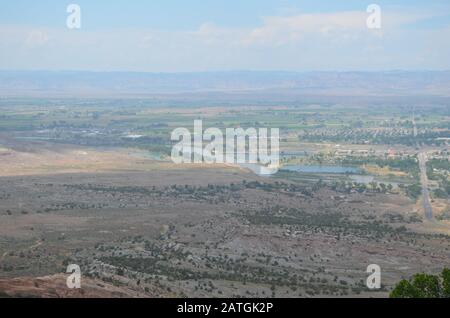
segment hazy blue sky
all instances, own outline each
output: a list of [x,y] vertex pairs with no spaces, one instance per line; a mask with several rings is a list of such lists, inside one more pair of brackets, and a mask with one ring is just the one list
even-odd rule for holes
[[[36,1],[28,0],[0,1],[0,69],[93,70],[125,70],[159,72],[233,70],[292,70],[296,71],[327,70],[450,69],[450,2],[446,0],[424,1],[406,1],[317,0],[313,1],[291,0],[111,0],[75,0],[71,1],[45,0]],[[66,8],[71,2],[81,6],[81,30],[71,30],[66,27]],[[381,6],[382,29],[376,30],[366,28],[367,6],[373,2]]]

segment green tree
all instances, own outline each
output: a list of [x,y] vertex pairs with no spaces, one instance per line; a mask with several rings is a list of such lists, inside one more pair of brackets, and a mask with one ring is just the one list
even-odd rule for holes
[[402,280],[397,284],[390,294],[390,298],[450,298],[450,269],[445,268],[440,276],[425,274],[423,273],[414,275],[411,280]]
[[388,192],[392,192],[393,188],[392,184],[388,184],[387,187]]
[[442,273],[441,275],[442,277],[442,288],[443,296],[447,298],[450,298],[450,269],[446,268],[445,268]]
[[417,291],[410,282],[411,281],[405,280],[403,280],[398,283],[394,289],[390,294],[390,298],[418,298]]

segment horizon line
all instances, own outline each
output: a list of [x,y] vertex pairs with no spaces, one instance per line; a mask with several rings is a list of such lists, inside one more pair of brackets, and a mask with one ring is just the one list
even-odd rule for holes
[[33,70],[19,69],[10,70],[6,69],[0,69],[0,73],[24,73],[28,72],[41,73],[116,73],[151,74],[174,74],[172,75],[181,74],[203,74],[226,73],[287,73],[296,74],[319,73],[398,73],[402,72],[406,73],[423,72],[435,73],[450,72],[450,69],[435,70],[433,69],[398,69],[376,70],[309,70],[301,71],[295,70],[291,71],[287,70],[253,70],[247,69],[225,70],[210,70],[206,71],[202,70],[194,71],[146,71],[124,70],[77,70],[63,69],[59,70],[37,69]]

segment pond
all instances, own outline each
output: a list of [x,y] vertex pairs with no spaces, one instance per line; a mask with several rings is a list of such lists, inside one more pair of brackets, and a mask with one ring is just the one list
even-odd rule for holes
[[141,158],[148,159],[156,161],[165,161],[165,156],[164,154],[160,152],[142,151],[135,151],[137,152],[132,152],[128,154],[131,156],[137,158]]
[[285,171],[289,171],[305,173],[328,174],[360,174],[364,171],[356,167],[338,166],[311,165],[287,165],[289,166],[284,166],[281,170]]

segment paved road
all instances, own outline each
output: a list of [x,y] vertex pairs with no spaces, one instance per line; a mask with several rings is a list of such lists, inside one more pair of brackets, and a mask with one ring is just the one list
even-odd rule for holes
[[[426,152],[420,152],[418,155],[420,171],[420,177],[422,188],[423,205],[424,209],[425,217],[429,220],[433,219],[433,214],[428,187],[428,181],[426,165],[427,161],[427,157]],[[417,137],[418,132],[416,123],[415,118],[415,107],[414,107],[412,120],[413,126],[413,133],[414,137]],[[419,146],[417,143],[417,149]]]
[[418,155],[420,170],[420,176],[422,188],[423,205],[426,218],[429,220],[433,219],[433,214],[432,207],[430,201],[430,196],[428,188],[428,180],[426,168],[427,156],[425,152],[422,152],[418,154]]

